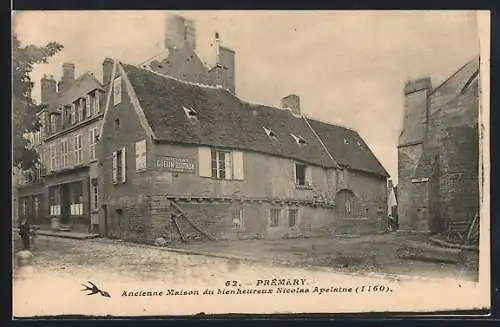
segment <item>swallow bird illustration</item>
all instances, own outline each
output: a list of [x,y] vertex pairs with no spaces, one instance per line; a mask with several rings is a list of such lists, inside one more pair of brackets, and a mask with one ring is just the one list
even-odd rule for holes
[[86,294],[86,295],[90,295],[99,294],[104,297],[111,297],[109,293],[100,289],[93,283],[89,281],[88,282],[92,287],[89,286],[84,284],[80,284],[85,288],[80,291],[89,291],[91,292]]

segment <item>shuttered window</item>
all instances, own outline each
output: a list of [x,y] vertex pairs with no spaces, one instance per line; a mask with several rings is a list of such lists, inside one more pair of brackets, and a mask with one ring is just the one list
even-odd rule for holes
[[243,165],[243,153],[239,151],[224,151],[203,147],[199,147],[199,174],[203,177],[210,177],[218,179],[235,180],[244,180]]
[[142,140],[135,143],[135,149],[136,167],[136,171],[144,170],[147,168],[146,149],[146,140]]
[[120,103],[121,103],[122,97],[122,88],[121,77],[116,77],[113,84],[113,94],[114,104],[115,106]]

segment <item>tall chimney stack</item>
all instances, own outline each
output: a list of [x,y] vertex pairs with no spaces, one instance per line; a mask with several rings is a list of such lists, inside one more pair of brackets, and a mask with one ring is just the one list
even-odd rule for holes
[[195,50],[196,46],[196,28],[194,20],[189,20],[177,15],[167,14],[165,21],[165,34],[164,47],[170,50],[178,48],[183,48],[186,46],[190,47]]
[[41,102],[44,104],[48,104],[54,100],[57,94],[57,83],[52,74],[49,78],[46,74],[44,74],[42,79],[41,80]]
[[103,78],[103,84],[105,85],[109,83],[110,83],[111,79],[112,76],[111,76],[114,63],[113,59],[106,57],[102,64]]
[[62,67],[62,71],[63,73],[61,79],[59,83],[59,92],[69,89],[74,82],[75,80],[75,64],[73,63],[63,63]]

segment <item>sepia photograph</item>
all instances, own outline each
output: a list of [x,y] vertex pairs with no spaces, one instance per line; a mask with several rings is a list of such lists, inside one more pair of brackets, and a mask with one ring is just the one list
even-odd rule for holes
[[400,313],[490,309],[489,115],[490,15],[488,11],[159,11],[16,11],[12,12],[12,319],[61,316],[108,317],[172,316],[202,314]]

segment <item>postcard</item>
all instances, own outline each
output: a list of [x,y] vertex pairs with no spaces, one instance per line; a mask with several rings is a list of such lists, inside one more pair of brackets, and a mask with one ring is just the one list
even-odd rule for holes
[[72,316],[109,318],[209,314],[390,313],[490,309],[489,86],[490,15],[484,11],[13,11],[13,70],[12,265],[14,318]]

